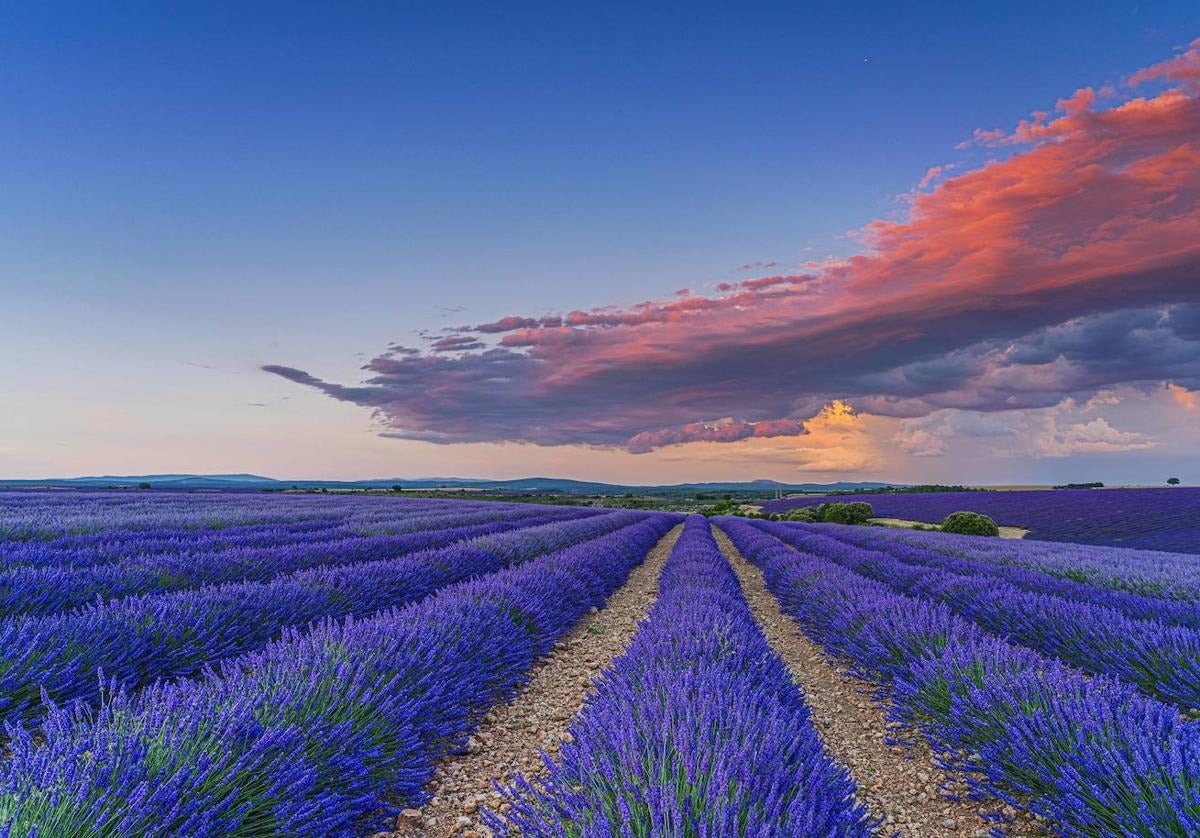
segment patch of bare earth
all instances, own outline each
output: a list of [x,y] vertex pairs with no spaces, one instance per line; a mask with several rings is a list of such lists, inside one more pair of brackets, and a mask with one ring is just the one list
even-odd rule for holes
[[[1009,835],[1030,836],[1045,834],[1031,818],[998,802],[979,802],[966,799],[966,787],[961,778],[938,769],[927,742],[887,719],[888,706],[874,697],[876,685],[852,676],[825,654],[822,647],[805,636],[794,621],[781,611],[774,596],[766,589],[761,571],[742,557],[724,532],[714,526],[714,537],[740,580],[745,597],[773,649],[791,669],[795,681],[803,688],[813,720],[828,753],[855,778],[861,799],[875,816],[885,819],[881,834],[928,838],[935,835],[956,838],[988,835],[993,824],[983,819],[984,814],[1002,813],[1014,819],[1005,826]],[[904,736],[905,745],[891,741]],[[946,791],[962,799],[948,799]]]
[[493,832],[482,825],[481,812],[484,807],[503,814],[508,808],[494,788],[493,782],[508,783],[518,771],[528,776],[544,771],[539,749],[556,758],[567,733],[567,726],[593,688],[593,680],[627,647],[657,596],[660,571],[683,529],[681,524],[666,534],[603,607],[586,616],[534,669],[530,680],[513,702],[490,710],[470,741],[466,753],[442,759],[428,788],[435,796],[423,809],[407,809],[398,817],[394,836],[490,836]]
[[[939,524],[905,519],[882,517],[868,519],[872,523],[900,528],[919,529],[937,528]],[[1030,530],[1012,526],[998,526],[999,538],[1014,539],[1024,539],[1028,534]]]

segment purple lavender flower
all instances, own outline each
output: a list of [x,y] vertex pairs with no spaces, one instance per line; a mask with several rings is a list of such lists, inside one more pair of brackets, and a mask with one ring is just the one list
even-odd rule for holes
[[613,662],[569,730],[571,735],[557,762],[547,760],[548,775],[535,783],[520,777],[505,793],[514,807],[507,825],[493,814],[487,816],[497,831],[517,827],[526,835],[689,835],[693,836],[868,835],[873,826],[863,807],[854,801],[855,783],[823,751],[802,695],[783,662],[772,652],[746,604],[737,579],[716,546],[705,519],[691,517],[661,574],[659,598],[626,653]]
[[864,577],[823,554],[789,548],[757,525],[738,519],[719,520],[743,554],[763,569],[768,585],[787,613],[830,652],[847,660],[859,674],[885,685],[897,718],[921,729],[950,767],[963,770],[975,788],[1047,817],[1057,833],[1072,836],[1118,835],[1183,836],[1200,834],[1200,726],[1184,718],[1175,706],[1141,695],[1134,686],[1106,676],[1090,676],[1025,647],[1011,644],[955,614],[943,603],[898,593],[884,583]]
[[225,662],[201,679],[158,683],[133,696],[116,689],[93,715],[69,708],[53,709],[36,733],[9,726],[11,754],[0,764],[0,835],[223,835],[228,834],[351,835],[379,825],[381,816],[420,801],[435,760],[462,745],[489,705],[514,694],[534,660],[590,608],[600,605],[677,518],[645,514],[644,522],[485,576],[452,585],[418,603],[361,620],[324,620],[309,629],[290,628],[265,649]]
[[930,493],[899,493],[791,498],[764,503],[765,510],[775,512],[832,501],[868,501],[878,516],[937,523],[955,511],[975,511],[990,516],[999,524],[1027,528],[1031,539],[1129,547],[1134,549],[1200,553],[1200,488],[1163,488],[1141,489],[1061,490],[1047,491],[985,491]]

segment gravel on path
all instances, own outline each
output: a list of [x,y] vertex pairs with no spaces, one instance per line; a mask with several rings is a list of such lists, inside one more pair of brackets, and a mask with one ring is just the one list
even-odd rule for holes
[[657,597],[659,574],[683,528],[680,524],[667,533],[602,608],[585,617],[532,671],[531,679],[511,703],[491,709],[467,745],[467,752],[442,759],[428,788],[435,796],[424,808],[404,810],[398,818],[395,836],[464,836],[477,838],[493,835],[479,817],[484,806],[502,814],[509,808],[493,787],[493,782],[507,783],[518,772],[531,776],[545,771],[539,750],[557,758],[571,718],[578,712],[588,694],[594,691],[593,680],[627,647]]
[[[1008,835],[1034,836],[1047,834],[1031,817],[997,801],[974,801],[966,798],[967,788],[962,778],[938,769],[928,742],[896,722],[888,721],[888,705],[876,697],[878,685],[852,676],[825,654],[823,648],[802,633],[798,625],[780,610],[777,600],[765,587],[762,571],[744,559],[725,533],[715,526],[713,532],[718,544],[738,576],[745,595],[770,644],[792,671],[794,680],[802,687],[816,727],[828,753],[854,776],[861,798],[873,814],[885,820],[879,834],[932,838],[971,838],[988,835],[993,825],[981,816],[1000,813],[1012,819],[1004,826]],[[948,799],[946,792],[961,798]],[[904,737],[904,745],[893,741]]]

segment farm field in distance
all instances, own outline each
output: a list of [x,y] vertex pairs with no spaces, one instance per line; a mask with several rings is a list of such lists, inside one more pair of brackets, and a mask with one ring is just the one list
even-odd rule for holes
[[[0,833],[8,835],[891,835],[1190,835],[1200,828],[1200,566],[1195,555],[1030,539],[1018,541],[892,529],[643,511],[362,495],[155,492],[17,491],[0,494],[0,706],[5,726],[0,771]],[[1132,503],[1136,492],[1037,492],[1042,497]],[[1152,506],[1195,498],[1194,489],[1141,490]],[[873,495],[866,499],[917,503],[940,495]],[[1116,517],[1104,532],[1126,538]]]
[[794,497],[762,502],[763,511],[774,513],[827,502],[865,501],[871,504],[877,516],[937,524],[952,512],[969,511],[987,515],[1000,524],[1028,529],[1028,539],[1102,545],[1174,552],[1200,553],[1200,487],[1165,487],[1157,488],[1083,489],[860,494]]

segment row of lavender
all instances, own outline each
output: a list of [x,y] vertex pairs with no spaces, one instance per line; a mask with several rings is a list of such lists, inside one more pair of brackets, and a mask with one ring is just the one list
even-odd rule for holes
[[409,508],[427,510],[444,509],[463,504],[455,500],[430,500],[373,496],[210,493],[176,492],[0,491],[0,543],[24,540],[49,540],[115,532],[120,533],[176,529],[194,531],[252,525],[286,524],[306,519],[325,517],[338,520],[353,520],[359,515],[375,515],[381,510]]
[[[414,601],[450,583],[497,570],[643,521],[646,514],[627,511],[547,523],[544,516],[531,515],[513,522],[516,529],[435,549],[346,565],[323,566],[287,574],[265,582],[238,582],[183,591],[126,598],[46,617],[0,619],[0,647],[6,650],[0,661],[0,717],[13,724],[34,718],[43,704],[43,691],[53,702],[96,701],[102,688],[96,672],[125,688],[139,688],[158,678],[192,675],[204,665],[264,646],[288,626],[304,625],[317,619],[369,615],[381,609]],[[446,541],[473,528],[443,531]]]
[[526,506],[518,510],[492,508],[489,504],[475,504],[456,513],[406,514],[407,531],[397,535],[379,535],[306,533],[266,546],[209,549],[206,539],[198,537],[192,550],[140,554],[112,562],[85,565],[61,564],[17,567],[0,572],[0,616],[51,614],[101,600],[186,589],[232,581],[264,581],[282,574],[319,566],[343,565],[444,546],[466,538],[509,530],[530,519],[561,520],[596,515],[596,511]]
[[[1191,835],[1200,833],[1200,726],[1184,717],[1177,705],[1146,696],[1124,678],[1084,672],[1030,646],[1017,644],[967,617],[966,599],[929,597],[924,591],[902,592],[914,563],[886,562],[887,554],[804,534],[804,528],[787,528],[724,518],[720,523],[744,555],[764,570],[768,585],[785,610],[832,653],[850,661],[859,674],[886,685],[897,717],[919,728],[953,768],[962,769],[976,788],[1048,818],[1063,835]],[[767,529],[786,536],[791,529],[796,547],[786,546]],[[854,549],[868,556],[852,559]],[[883,582],[883,569],[894,575]]]
[[1200,628],[1200,565],[1193,555],[1023,541],[1010,542],[984,538],[862,527],[818,527],[808,530],[850,544],[969,574],[984,573],[1025,589],[1109,607],[1136,618]]
[[774,512],[831,501],[868,501],[878,516],[937,523],[953,512],[970,511],[986,514],[1000,524],[1028,529],[1031,539],[1200,554],[1200,488],[1170,488],[1030,491],[1000,491],[879,494],[790,498],[764,503],[764,510]]
[[[1194,711],[1200,710],[1200,629],[1168,624],[1155,617],[1155,601],[1149,597],[1123,597],[1121,603],[1141,612],[1135,618],[1107,604],[1090,601],[1085,587],[1051,593],[1039,588],[1036,574],[1029,574],[1019,585],[1005,579],[984,563],[957,560],[900,544],[887,545],[886,549],[871,549],[843,541],[832,527],[810,527],[782,524],[763,524],[763,528],[798,549],[826,557],[862,575],[882,582],[897,591],[939,602],[993,634],[1008,638],[1089,672],[1120,678],[1150,695]],[[1168,614],[1179,603],[1159,601]],[[1036,543],[1026,547],[1036,552]]]
[[[372,829],[401,806],[420,803],[435,760],[460,747],[488,707],[514,693],[534,661],[591,608],[600,605],[677,519],[671,516],[642,514],[639,521],[583,543],[446,587],[419,602],[360,620],[324,620],[308,631],[290,629],[262,650],[225,662],[203,679],[159,683],[131,696],[118,691],[93,715],[55,709],[35,733],[9,727],[11,755],[0,764],[0,835],[210,835],[243,834],[348,835]],[[514,559],[522,548],[515,545],[505,555]]]
[[1089,588],[1148,597],[1154,601],[1176,600],[1182,603],[1200,603],[1200,564],[1193,555],[1117,548],[1099,549],[1093,546],[1023,540],[991,539],[907,530],[864,528],[847,528],[837,533],[838,538],[864,544],[889,543],[911,545],[928,551],[1014,569],[1014,574],[1024,569],[1040,575],[1039,584],[1074,582]]
[[[171,553],[184,554],[269,546],[305,540],[330,541],[347,537],[396,535],[424,528],[425,523],[440,518],[448,521],[464,513],[493,520],[526,513],[527,505],[420,500],[372,497],[342,498],[340,508],[317,496],[264,496],[265,521],[245,521],[253,505],[239,495],[239,505],[232,508],[223,496],[163,494],[141,505],[152,507],[159,524],[138,526],[123,520],[123,506],[115,505],[98,525],[82,533],[63,533],[66,523],[42,524],[41,534],[58,533],[40,538],[0,537],[0,568],[106,564],[151,555]],[[20,511],[11,508],[12,493],[0,496],[0,531],[28,530]],[[34,507],[39,516],[61,512],[68,520],[72,514],[70,507],[61,507],[61,495],[54,495],[42,506]],[[24,513],[32,511],[26,500]]]
[[742,594],[738,580],[713,541],[707,520],[691,517],[662,572],[658,599],[627,651],[612,664],[573,723],[558,763],[548,762],[548,774],[533,782],[521,777],[506,793],[513,808],[506,821],[489,812],[489,823],[498,833],[555,836],[604,835],[651,836],[655,835],[758,836],[797,835],[866,836],[876,826],[856,800],[853,780],[825,754],[802,696],[783,661],[771,651]]

